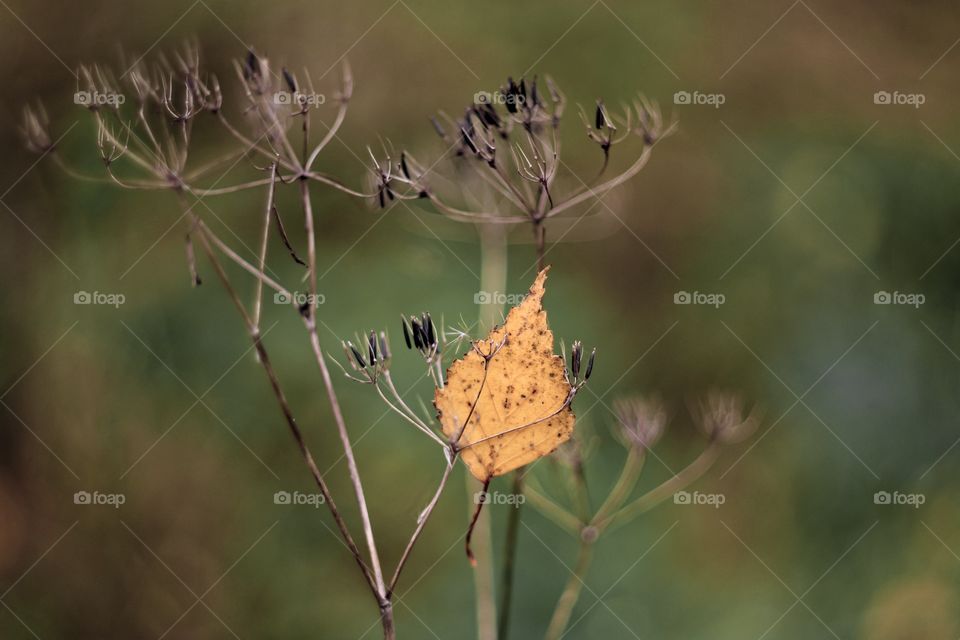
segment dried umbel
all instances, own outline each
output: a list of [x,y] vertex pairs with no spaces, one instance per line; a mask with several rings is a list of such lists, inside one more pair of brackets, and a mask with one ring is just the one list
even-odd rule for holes
[[744,403],[741,397],[735,393],[716,390],[711,390],[701,399],[693,410],[694,415],[699,425],[709,437],[723,443],[732,443],[739,442],[750,436],[758,426],[760,415],[759,409],[755,407],[749,414],[745,414]]
[[363,339],[356,337],[356,346],[353,341],[344,341],[342,344],[348,365],[356,372],[362,376],[361,378],[347,374],[347,376],[357,381],[375,384],[381,374],[388,370],[392,356],[386,334],[383,330],[378,335],[376,331],[371,331]]
[[[226,103],[218,76],[202,70],[199,51],[195,46],[187,46],[170,57],[160,56],[155,62],[123,60],[116,70],[102,65],[80,66],[74,102],[88,111],[95,123],[98,153],[106,169],[106,177],[83,175],[54,152],[48,119],[42,107],[25,109],[20,129],[28,148],[35,153],[52,153],[55,162],[73,176],[94,181],[107,181],[131,190],[168,189],[198,197],[225,194],[265,186],[274,181],[304,180],[319,183],[358,197],[374,197],[376,192],[364,192],[348,187],[338,179],[312,169],[320,153],[335,136],[343,122],[353,89],[352,73],[345,63],[340,88],[329,96],[315,92],[309,75],[303,81],[286,68],[275,69],[267,58],[250,51],[234,65],[243,97]],[[194,127],[203,122],[222,128],[236,148],[203,165],[189,166]],[[221,184],[235,167],[249,167],[246,157],[277,165],[277,176],[232,184]],[[332,121],[325,123],[319,136],[311,133],[310,116],[328,103],[334,111]],[[234,118],[242,119],[243,125],[235,124]]]
[[[561,157],[561,123],[567,99],[548,76],[541,81],[535,77],[529,80],[508,78],[507,83],[495,92],[478,92],[458,119],[441,112],[431,121],[436,132],[454,154],[457,177],[451,182],[462,185],[465,180],[486,186],[496,206],[478,208],[454,204],[457,197],[438,188],[435,184],[447,182],[441,171],[440,160],[428,163],[420,162],[408,151],[401,152],[398,158],[385,150],[383,160],[373,159],[372,173],[377,204],[384,208],[396,201],[427,199],[439,212],[455,221],[500,224],[531,223],[536,245],[539,271],[545,267],[545,222],[553,217],[598,198],[636,175],[645,165],[655,144],[675,130],[675,123],[665,123],[658,106],[642,97],[622,109],[622,114],[613,114],[599,100],[591,123],[581,111],[588,139],[596,143],[601,150],[600,167],[587,180],[572,173]],[[603,180],[615,147],[632,139],[639,143],[631,164],[619,173]]]
[[667,412],[660,398],[656,396],[643,396],[617,399],[614,403],[613,408],[620,428],[618,432],[627,445],[641,449],[650,449],[658,442],[664,431],[668,420]]

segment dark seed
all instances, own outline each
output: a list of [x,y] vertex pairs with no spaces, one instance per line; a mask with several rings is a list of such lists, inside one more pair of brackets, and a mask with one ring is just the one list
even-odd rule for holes
[[463,140],[473,153],[477,154],[479,150],[465,129],[461,128],[461,131]]
[[408,349],[412,348],[411,338],[409,326],[405,317],[401,317],[402,321],[403,331],[405,342]]
[[428,339],[428,344],[432,345],[436,344],[436,338],[434,326],[431,316],[428,313],[424,314],[425,321],[426,335]]
[[444,130],[437,119],[434,117],[430,117],[430,120],[437,134],[442,138],[447,138]]
[[296,83],[292,74],[285,68],[283,68],[282,73],[285,81],[291,93],[296,93],[297,91]]
[[409,180],[411,177],[407,163],[406,159],[405,152],[401,152],[401,160],[400,164],[403,175]]
[[419,322],[415,319],[411,319],[411,323],[412,327],[414,344],[417,349],[422,349],[424,345],[424,338],[423,330]]
[[351,344],[353,343],[347,343],[350,349],[354,358],[361,368],[365,368],[366,364],[361,353]]
[[260,66],[259,60],[251,48],[248,52],[246,60],[246,69],[249,77],[259,74]]
[[588,361],[587,367],[585,373],[584,379],[587,380],[591,375],[594,366],[596,351],[595,347],[592,351]]
[[597,103],[595,119],[595,125],[596,129],[600,129],[604,126],[606,121],[603,109],[602,101],[598,101]]

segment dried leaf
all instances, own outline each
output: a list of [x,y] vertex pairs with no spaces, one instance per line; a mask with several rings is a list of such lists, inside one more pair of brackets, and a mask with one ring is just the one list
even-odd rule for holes
[[436,390],[435,403],[444,433],[451,439],[458,438],[463,460],[473,475],[481,481],[506,473],[551,453],[571,436],[575,417],[570,407],[571,387],[566,378],[562,359],[554,353],[554,340],[542,304],[547,268],[537,276],[525,299],[509,312],[504,325],[494,328],[486,339],[478,341],[473,349],[449,368],[446,387]]

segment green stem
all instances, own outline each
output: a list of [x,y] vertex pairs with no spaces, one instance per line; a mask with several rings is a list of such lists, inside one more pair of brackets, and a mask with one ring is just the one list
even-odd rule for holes
[[[476,564],[474,572],[475,600],[478,640],[497,640],[497,625],[492,535],[489,508],[481,513],[473,529],[472,548]],[[507,275],[507,230],[504,225],[488,224],[479,226],[481,253],[481,275],[480,290],[493,294],[505,291]],[[502,306],[493,301],[501,298],[497,295],[490,295],[490,303],[481,305],[479,312],[479,334],[491,329],[501,320]],[[480,482],[468,476],[466,486],[471,506],[476,492],[480,490]]]
[[[518,542],[519,527],[523,502],[518,500],[514,507],[509,513],[506,531],[503,573],[502,577],[498,629],[499,640],[504,640],[508,637],[511,609],[511,603]],[[511,491],[514,496],[521,496],[524,492],[524,466],[514,471]]]
[[559,640],[567,627],[574,607],[579,597],[585,582],[586,575],[592,560],[593,550],[593,542],[581,537],[580,545],[576,564],[553,613],[544,640]]

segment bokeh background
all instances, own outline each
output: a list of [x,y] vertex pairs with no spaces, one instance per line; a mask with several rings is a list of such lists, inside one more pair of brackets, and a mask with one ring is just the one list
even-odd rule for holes
[[[72,100],[78,63],[115,63],[118,49],[153,56],[194,38],[208,65],[233,86],[229,63],[252,46],[275,62],[321,75],[347,53],[357,86],[343,132],[321,157],[319,167],[359,186],[367,169],[365,147],[387,139],[429,158],[443,151],[426,118],[440,108],[456,114],[478,90],[494,90],[506,77],[550,73],[568,95],[563,159],[586,176],[598,165],[597,149],[587,144],[573,105],[603,98],[613,106],[641,91],[679,118],[680,132],[657,147],[648,167],[549,251],[552,272],[546,304],[556,336],[598,346],[600,355],[590,390],[577,399],[579,437],[593,443],[588,464],[591,496],[602,500],[623,458],[609,407],[615,397],[657,391],[671,407],[672,422],[640,484],[652,488],[704,446],[685,405],[710,387],[733,389],[766,409],[754,439],[729,449],[694,489],[726,496],[721,508],[668,503],[602,539],[568,638],[956,638],[960,633],[960,482],[956,392],[960,367],[956,274],[960,268],[960,132],[955,115],[960,15],[950,3],[788,1],[764,3],[582,1],[457,3],[417,0],[354,3],[221,1],[52,3],[3,0],[0,15],[2,251],[0,470],[0,636],[8,638],[228,638],[340,638],[377,637],[375,610],[324,509],[274,505],[273,492],[312,489],[232,307],[207,270],[208,287],[189,287],[175,197],[73,181],[23,149],[16,132],[21,105],[39,98],[49,108],[62,153],[87,171],[100,171],[90,119]],[[396,327],[401,312],[476,320],[480,252],[476,232],[419,207],[378,211],[355,199],[316,188],[325,348],[338,355],[338,338],[368,327]],[[443,466],[431,444],[384,408],[368,388],[337,380],[386,563],[392,567]],[[400,638],[474,638],[471,571],[461,548],[469,503],[460,468],[413,558],[397,610]],[[349,485],[326,402],[298,317],[270,307],[266,340],[297,415],[340,503],[349,504]],[[576,543],[529,507],[523,513],[513,637],[540,637],[574,558]],[[254,245],[262,193],[205,199],[204,215],[228,240]],[[518,228],[509,247],[508,293],[524,292],[532,277],[529,229]],[[395,374],[412,403],[432,393],[415,356],[396,356]],[[76,291],[123,293],[120,308],[72,304]],[[677,291],[724,294],[720,308],[673,304]],[[74,504],[81,490],[124,494],[120,508]],[[723,94],[721,107],[673,104],[677,91]],[[924,294],[920,307],[873,304],[878,291]],[[874,504],[877,491],[923,495],[922,507]],[[877,90],[925,96],[922,106],[875,104]],[[209,152],[228,139],[209,122],[200,142]],[[508,506],[493,506],[494,540],[499,550]],[[546,463],[537,475],[548,488],[560,482]],[[294,242],[302,241],[292,204],[285,195]],[[279,259],[274,269],[292,279],[297,270]]]

